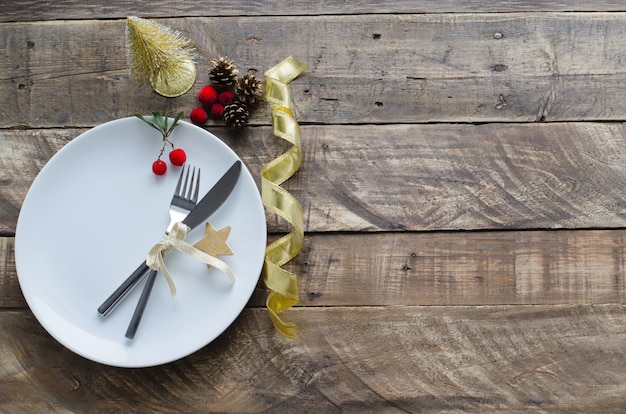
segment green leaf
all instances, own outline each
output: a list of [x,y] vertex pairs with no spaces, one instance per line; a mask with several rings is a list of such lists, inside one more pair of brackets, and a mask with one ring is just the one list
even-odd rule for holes
[[152,114],[154,118],[153,122],[147,120],[140,114],[135,114],[136,118],[137,117],[158,131],[162,134],[164,140],[166,140],[175,128],[179,125],[178,123],[180,119],[183,115],[183,112],[179,112],[175,117],[171,125],[169,125],[169,117],[155,111]]
[[160,130],[164,135],[167,130],[167,118],[164,117],[161,113],[157,112],[153,112],[153,115],[155,119],[155,122]]
[[135,114],[135,116],[143,121],[147,124],[151,126],[153,128],[160,132],[162,131],[155,125],[150,121],[146,120],[143,116],[144,115],[139,114]]
[[178,124],[178,122],[183,115],[183,112],[182,111],[180,112],[176,115],[174,123],[177,124]]
[[173,122],[171,126],[167,131],[167,135],[169,136],[172,132],[178,125],[178,123],[183,114],[183,112],[179,112],[175,117]]

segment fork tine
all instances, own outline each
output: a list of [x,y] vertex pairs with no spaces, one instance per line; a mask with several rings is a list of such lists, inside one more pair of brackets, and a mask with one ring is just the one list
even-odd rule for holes
[[197,175],[195,183],[195,190],[193,194],[193,197],[191,201],[195,204],[197,204],[198,197],[199,195],[200,175],[200,168],[198,168],[197,173]]
[[187,191],[187,190],[189,183],[189,178],[190,168],[192,168],[188,166],[186,170],[185,177],[182,188],[180,190],[178,193],[178,196],[182,198],[185,198]]
[[[189,179],[187,183],[188,187],[186,186],[185,190],[185,194],[183,194],[183,198],[187,200],[191,200],[191,196],[195,179],[195,167],[193,167],[193,168],[190,180]],[[189,169],[191,168],[190,166]]]
[[174,191],[174,195],[179,195],[180,193],[182,183],[184,172],[184,167],[180,174],[177,184],[177,185]]

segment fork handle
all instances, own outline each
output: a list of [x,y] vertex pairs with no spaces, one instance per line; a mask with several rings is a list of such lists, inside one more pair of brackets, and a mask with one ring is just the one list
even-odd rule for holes
[[145,261],[144,261],[98,308],[98,312],[105,317],[109,315],[115,308],[145,276],[148,272],[149,268]]
[[132,340],[136,333],[138,327],[140,323],[156,278],[157,272],[156,270],[151,270],[148,274],[148,278],[138,302],[136,308],[126,332],[125,337]]

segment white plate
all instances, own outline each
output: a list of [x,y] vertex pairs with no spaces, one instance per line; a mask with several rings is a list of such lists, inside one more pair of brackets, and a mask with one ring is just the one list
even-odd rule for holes
[[[235,254],[221,257],[234,271],[236,282],[232,285],[226,275],[178,252],[166,256],[166,264],[175,281],[178,292],[173,298],[162,275],[158,276],[142,321],[134,340],[127,340],[124,335],[142,289],[143,282],[106,319],[98,314],[97,308],[144,259],[151,246],[160,240],[169,221],[168,208],[181,167],[170,166],[166,151],[163,158],[169,164],[165,176],[155,176],[150,168],[163,144],[159,133],[134,116],[106,123],[90,130],[71,141],[48,162],[34,181],[22,206],[16,230],[15,254],[18,277],[24,295],[33,313],[45,329],[64,346],[88,359],[112,366],[141,367],[158,365],[182,358],[209,344],[236,319],[253,293],[261,272],[266,242],[266,226],[264,210],[257,187],[249,171],[244,167],[236,187],[226,202],[208,219],[217,230],[230,225],[232,229],[227,241]],[[187,163],[201,168],[201,194],[205,194],[238,157],[227,145],[203,129],[182,121],[170,138],[173,143],[187,152]],[[193,245],[204,236],[204,223],[187,235],[186,241]]]

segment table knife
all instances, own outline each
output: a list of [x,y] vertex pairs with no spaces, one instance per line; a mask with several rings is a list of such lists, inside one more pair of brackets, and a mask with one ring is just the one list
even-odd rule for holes
[[[238,180],[241,170],[241,161],[237,160],[229,169],[198,203],[190,212],[182,222],[192,229],[196,227],[205,220],[219,208],[230,195]],[[98,312],[103,316],[108,316],[115,308],[144,277],[148,272],[149,268],[145,261],[98,307]]]

